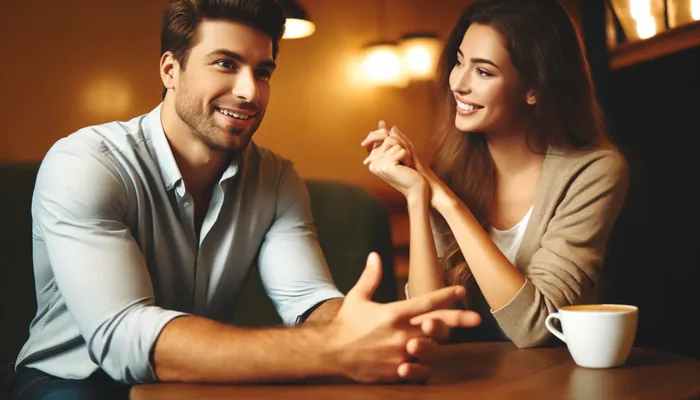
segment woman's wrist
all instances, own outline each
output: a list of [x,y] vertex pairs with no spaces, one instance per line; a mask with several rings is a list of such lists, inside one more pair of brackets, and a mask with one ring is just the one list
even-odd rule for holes
[[417,184],[407,193],[405,195],[408,207],[410,208],[427,206],[430,200],[430,190],[427,182],[424,181],[419,184]]
[[431,195],[431,206],[439,212],[443,214],[452,210],[459,204],[459,200],[455,194],[448,188],[443,185],[437,185],[433,189]]

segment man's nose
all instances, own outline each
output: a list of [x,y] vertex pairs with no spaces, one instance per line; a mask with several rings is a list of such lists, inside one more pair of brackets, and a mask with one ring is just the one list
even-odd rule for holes
[[232,92],[236,98],[249,102],[253,102],[257,99],[258,95],[257,81],[254,72],[251,70],[246,68],[239,71],[236,75]]

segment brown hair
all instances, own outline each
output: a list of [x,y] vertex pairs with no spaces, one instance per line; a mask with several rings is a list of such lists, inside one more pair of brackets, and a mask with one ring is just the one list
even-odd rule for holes
[[[265,33],[271,38],[273,46],[273,58],[276,58],[279,48],[279,42],[284,32],[286,19],[283,8],[274,0],[171,0],[164,13],[161,35],[161,55],[170,50],[183,69],[185,68],[191,48],[195,45],[197,28],[203,19],[213,19],[234,21],[244,23]],[[163,93],[164,98],[167,89]]]
[[[442,128],[433,157],[433,167],[436,173],[466,205],[487,232],[491,229],[491,221],[495,199],[496,171],[483,133],[461,132],[454,126],[456,106],[449,84],[449,76],[457,61],[457,52],[467,30],[472,23],[487,25],[495,29],[503,36],[512,61],[520,76],[525,88],[534,90],[537,98],[532,117],[534,129],[527,139],[530,148],[545,149],[550,145],[569,149],[590,146],[608,147],[610,143],[607,137],[601,111],[596,99],[588,66],[577,32],[569,16],[556,0],[482,0],[473,2],[463,13],[451,33],[442,53],[439,68],[440,91],[446,95],[446,126]],[[449,283],[467,284],[471,278],[471,273],[450,229],[439,215],[434,215],[438,235],[447,248],[440,261],[445,269],[445,280]]]

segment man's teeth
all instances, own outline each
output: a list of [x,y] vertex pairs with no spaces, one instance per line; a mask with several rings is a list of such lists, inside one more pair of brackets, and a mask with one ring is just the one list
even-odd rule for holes
[[473,111],[478,109],[478,107],[476,106],[470,105],[457,101],[457,103],[458,107],[462,110],[469,111]]
[[226,115],[230,116],[237,119],[244,120],[246,120],[251,116],[243,114],[239,114],[229,110],[218,108],[218,111],[223,114]]

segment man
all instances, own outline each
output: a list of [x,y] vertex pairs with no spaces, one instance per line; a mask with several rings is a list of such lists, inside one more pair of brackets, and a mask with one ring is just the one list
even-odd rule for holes
[[[452,287],[407,301],[381,305],[369,300],[380,280],[381,268],[377,254],[370,254],[365,272],[345,298],[334,286],[315,236],[305,187],[289,162],[249,141],[265,115],[278,46],[284,27],[284,14],[274,0],[175,0],[166,9],[162,34],[161,78],[166,89],[163,103],[147,114],[129,121],[85,128],[56,143],[45,157],[38,176],[32,206],[38,312],[30,328],[30,337],[18,357],[14,397],[37,398],[53,391],[70,390],[73,395],[123,393],[130,384],[155,381],[234,382],[295,380],[323,376],[343,376],[363,382],[423,379],[429,374],[424,362],[449,327],[478,325],[477,314],[445,309],[464,295],[464,289]],[[256,259],[265,286],[280,315],[289,328],[245,329],[222,324],[228,320],[245,276]]]

